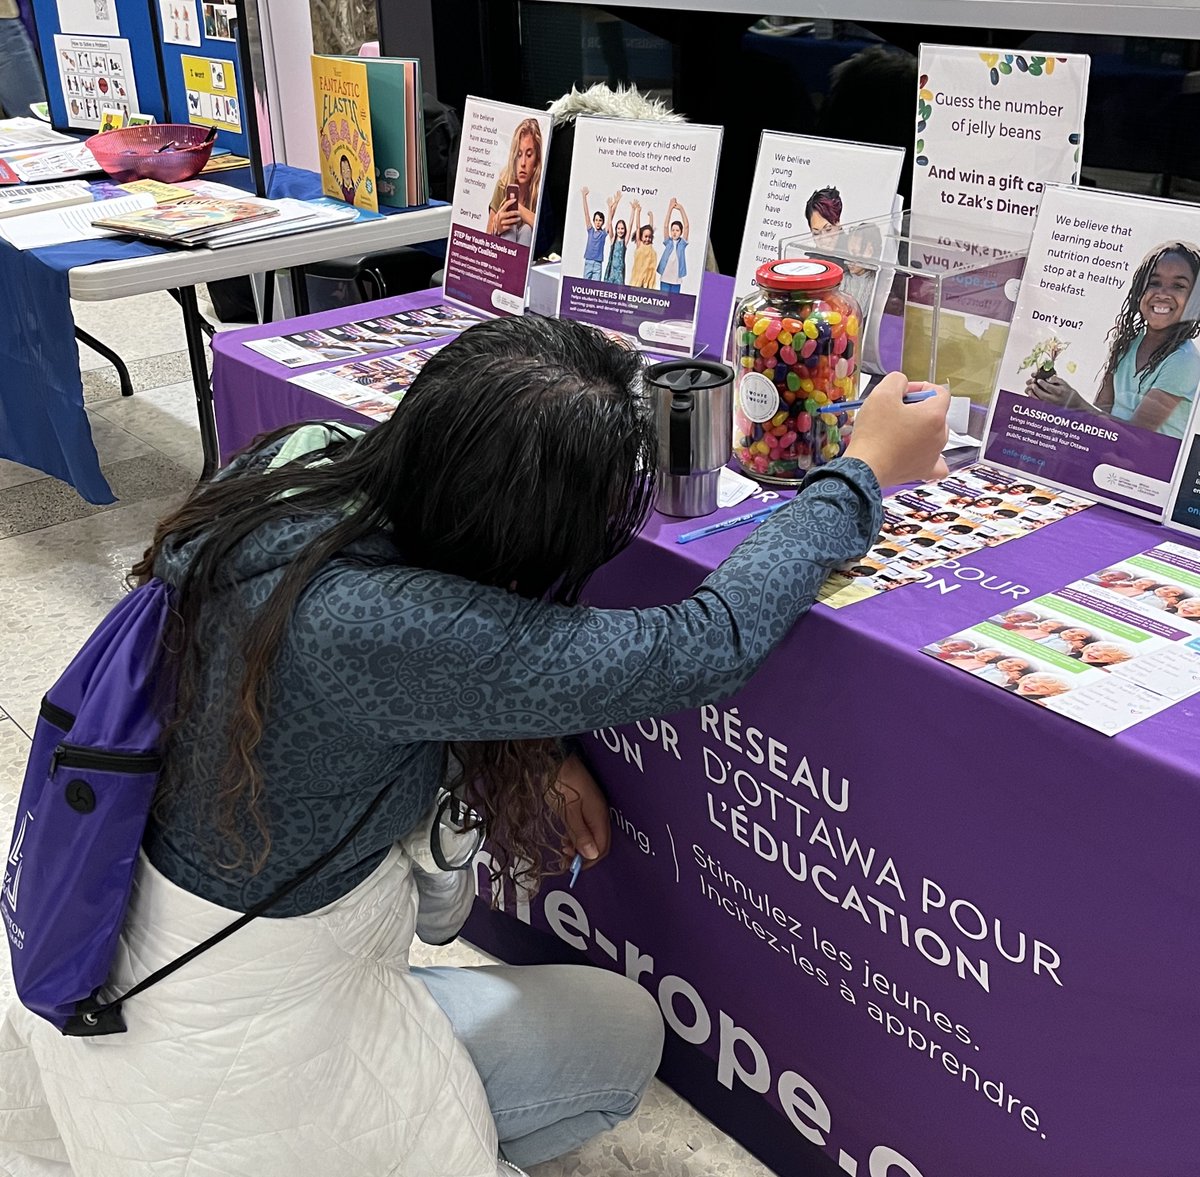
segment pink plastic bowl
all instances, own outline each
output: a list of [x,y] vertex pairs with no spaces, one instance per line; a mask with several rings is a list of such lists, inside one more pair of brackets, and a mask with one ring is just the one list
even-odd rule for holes
[[[207,127],[184,124],[154,124],[145,126],[118,129],[91,136],[86,142],[100,167],[118,182],[144,178],[170,183],[191,179],[199,173],[210,160],[213,144],[203,142],[210,131]],[[170,150],[159,151],[165,144],[175,144]]]

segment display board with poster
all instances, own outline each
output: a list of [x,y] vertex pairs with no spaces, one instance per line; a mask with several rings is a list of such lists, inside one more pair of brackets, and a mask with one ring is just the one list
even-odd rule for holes
[[160,80],[157,52],[158,35],[145,0],[31,0],[45,73],[49,112],[53,126],[83,131],[99,131],[103,108],[117,109],[126,115],[139,111],[166,122],[167,105]]
[[526,291],[545,180],[545,164],[551,132],[551,118],[546,112],[469,97],[464,107],[462,135],[445,266],[444,294],[447,299],[489,314],[520,315],[526,307]]
[[647,348],[665,353],[690,354],[693,347],[723,129],[698,125],[579,117],[576,125],[563,246],[560,315],[619,332]]
[[1054,185],[1044,196],[986,430],[982,456],[986,461],[1155,519],[1163,519],[1183,439],[1191,434],[1191,417],[1200,384],[1200,289],[1200,208],[1175,202]]

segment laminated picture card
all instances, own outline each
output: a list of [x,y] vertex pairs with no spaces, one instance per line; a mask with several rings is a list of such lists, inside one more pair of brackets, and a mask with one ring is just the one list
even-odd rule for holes
[[986,430],[982,457],[987,461],[1153,519],[1163,519],[1183,439],[1190,436],[1192,414],[1200,379],[1200,290],[1200,207],[1176,202],[1054,186],[1044,196]]
[[721,128],[688,124],[591,118],[577,119],[564,236],[559,314],[623,334],[649,350],[688,355],[693,350],[722,134]]
[[464,106],[462,139],[455,184],[443,290],[446,299],[492,315],[521,315],[525,311],[527,286],[544,187],[552,123],[547,112],[469,97]]

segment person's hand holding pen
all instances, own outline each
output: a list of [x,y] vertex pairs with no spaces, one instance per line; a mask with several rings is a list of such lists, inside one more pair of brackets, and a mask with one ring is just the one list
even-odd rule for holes
[[572,887],[580,869],[589,869],[608,854],[611,841],[611,818],[607,799],[586,767],[578,757],[569,756],[561,766],[554,788],[561,802],[560,814],[565,828],[563,844],[564,861],[570,860],[571,883]]
[[853,433],[844,456],[858,459],[870,466],[881,486],[885,488],[907,482],[923,481],[945,477],[949,471],[940,454],[949,435],[946,419],[950,401],[947,389],[925,382],[910,382],[903,373],[893,372],[883,379],[871,392],[855,417]]

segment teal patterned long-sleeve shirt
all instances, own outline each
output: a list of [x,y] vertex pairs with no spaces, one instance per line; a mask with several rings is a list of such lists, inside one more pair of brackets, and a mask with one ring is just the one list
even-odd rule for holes
[[[271,680],[259,755],[272,842],[269,860],[259,873],[221,867],[231,856],[213,831],[209,805],[227,752],[224,733],[240,668],[219,601],[203,613],[200,704],[182,728],[172,750],[174,784],[148,828],[145,846],[152,863],[180,887],[239,911],[268,896],[335,845],[384,786],[395,782],[366,826],[336,859],[269,913],[279,917],[314,911],[351,890],[379,864],[392,842],[412,829],[437,795],[445,742],[563,736],[713,703],[736,692],[812,603],[830,568],[867,550],[879,530],[880,489],[868,466],[853,459],[839,459],[812,477],[793,503],[769,516],[685,601],[648,608],[608,609],[550,604],[439,572],[405,566],[383,534],[329,565],[308,584],[295,611]],[[260,527],[236,552],[236,590],[247,609],[260,607],[290,561],[331,520],[299,519]],[[184,555],[163,571],[177,580]]]

